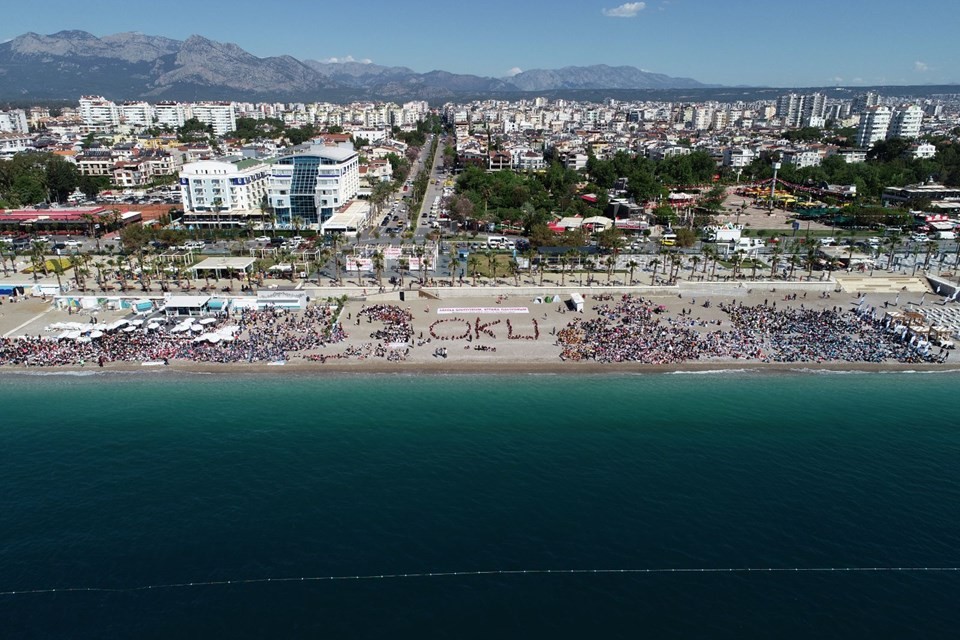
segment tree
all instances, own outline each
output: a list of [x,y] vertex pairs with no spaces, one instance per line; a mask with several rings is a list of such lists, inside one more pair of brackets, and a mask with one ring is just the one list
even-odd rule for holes
[[456,273],[460,263],[459,253],[456,246],[451,246],[449,254],[449,274],[452,286],[456,279]]
[[199,141],[211,141],[214,137],[214,133],[212,125],[206,124],[195,118],[190,118],[184,122],[182,126],[177,129],[178,142],[185,143]]
[[372,265],[378,282],[378,286],[382,286],[382,276],[385,265],[384,255],[382,249],[377,249],[372,256]]
[[897,246],[901,243],[901,239],[897,236],[891,236],[885,241],[890,250],[888,263],[887,268],[888,271],[892,269],[894,258],[896,251]]
[[51,263],[52,269],[57,281],[58,285],[58,291],[62,292],[63,290],[61,277],[65,272],[63,264],[61,259],[58,255]]
[[125,251],[132,254],[142,249],[148,242],[150,238],[148,230],[139,224],[133,224],[123,228],[120,234],[121,243]]
[[632,287],[634,283],[634,271],[639,265],[635,260],[631,259],[627,264],[629,275],[629,283]]
[[473,286],[476,287],[477,283],[477,278],[479,267],[480,258],[474,253],[471,253],[467,261],[473,280]]

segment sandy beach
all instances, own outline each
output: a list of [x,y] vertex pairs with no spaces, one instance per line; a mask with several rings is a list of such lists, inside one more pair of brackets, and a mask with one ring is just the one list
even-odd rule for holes
[[[351,373],[377,374],[388,373],[438,375],[461,374],[570,374],[698,372],[741,369],[758,372],[831,371],[944,371],[960,369],[960,361],[939,363],[883,361],[873,362],[820,359],[816,361],[769,362],[749,352],[661,363],[577,361],[564,361],[557,334],[567,327],[596,321],[624,298],[623,292],[594,288],[584,291],[584,309],[579,313],[568,306],[569,294],[557,301],[545,302],[542,295],[518,294],[477,295],[475,288],[462,297],[457,289],[445,290],[442,299],[418,298],[401,302],[389,293],[381,303],[374,299],[348,299],[338,317],[346,337],[318,348],[291,352],[281,363],[251,362],[208,362],[172,357],[165,366],[145,366],[139,361],[91,361],[57,364],[56,370],[145,371],[276,374]],[[730,314],[723,309],[738,305],[784,311],[824,311],[849,312],[861,305],[881,309],[895,303],[900,309],[925,302],[916,284],[895,280],[884,289],[873,283],[869,293],[823,288],[819,291],[786,286],[782,283],[747,282],[734,287],[698,283],[629,295],[657,311],[656,323],[695,337],[734,329]],[[0,309],[0,335],[10,338],[23,335],[53,337],[49,327],[64,322],[97,322],[98,326],[129,315],[121,311],[99,311],[95,316],[54,307],[49,300],[29,298],[13,304],[6,301]],[[370,310],[392,309],[408,318],[408,339],[393,342],[382,333],[386,327]],[[44,367],[5,364],[0,371],[51,370]]]

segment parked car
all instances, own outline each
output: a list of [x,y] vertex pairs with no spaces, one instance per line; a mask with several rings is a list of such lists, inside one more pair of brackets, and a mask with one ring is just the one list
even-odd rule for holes
[[271,239],[269,236],[261,235],[263,236],[258,236],[254,238],[254,241],[259,242],[265,243],[269,243]]

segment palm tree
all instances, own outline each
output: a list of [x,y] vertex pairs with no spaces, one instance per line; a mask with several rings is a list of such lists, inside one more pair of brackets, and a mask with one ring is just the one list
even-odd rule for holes
[[561,286],[565,286],[565,281],[566,267],[569,262],[569,257],[565,254],[561,254],[559,258],[560,267],[561,275]]
[[938,247],[937,243],[933,241],[928,241],[926,244],[926,250],[924,268],[924,272],[929,271],[929,266],[932,252]]
[[340,273],[340,255],[339,248],[343,238],[338,234],[331,234],[331,253],[334,261],[335,273],[335,278],[338,283],[342,284]]
[[679,255],[673,255],[671,258],[671,271],[669,279],[670,283],[675,283],[678,278],[680,269],[682,266],[682,260]]
[[510,274],[514,276],[515,280],[515,286],[519,287],[520,268],[518,262],[514,259],[510,259],[508,266]]
[[612,274],[614,270],[614,266],[616,265],[616,261],[615,256],[611,254],[606,259],[608,286],[610,283],[612,278]]
[[421,282],[425,284],[427,281],[426,276],[426,272],[429,271],[431,264],[431,257],[427,256],[422,257],[420,262],[421,278]]
[[468,258],[467,263],[473,279],[473,286],[475,287],[477,283],[477,278],[480,260],[477,254],[471,253]]
[[484,253],[491,271],[491,276],[495,284],[496,282],[496,255],[493,251],[488,249]]
[[817,252],[817,248],[812,245],[807,248],[807,252],[806,256],[808,267],[808,282],[812,277],[812,272],[814,264],[816,260]]
[[293,280],[293,271],[292,258],[293,254],[289,249],[283,248],[285,249],[279,249],[276,254],[277,264],[281,269],[281,274],[283,273],[282,266],[286,263],[290,263],[291,267],[290,279]]
[[564,255],[568,256],[568,263],[570,267],[571,275],[572,277],[575,270],[579,270],[580,274],[580,286],[583,287],[584,270],[585,272],[583,261],[584,254],[578,249],[576,249]]
[[771,256],[770,271],[770,277],[771,281],[775,276],[775,273],[779,262],[779,258],[781,254],[781,249],[778,244],[774,249]]
[[887,239],[886,243],[890,249],[889,258],[887,268],[888,271],[892,269],[892,267],[897,246],[901,243],[901,239],[897,236],[892,236]]
[[81,291],[86,291],[86,278],[89,273],[89,266],[91,259],[89,255],[75,251],[71,257],[71,265],[74,271],[74,277],[77,288]]
[[58,291],[62,292],[62,282],[61,278],[65,271],[63,265],[62,260],[59,256],[51,262],[52,270],[56,278],[58,285]]
[[0,243],[0,264],[4,272],[4,277],[9,277],[9,272],[7,266],[7,254],[5,248],[5,243]]
[[149,276],[148,271],[145,267],[145,257],[143,249],[137,250],[138,274],[138,278],[143,292],[147,292],[149,288]]
[[382,277],[385,264],[384,255],[382,249],[377,249],[372,256],[372,265],[378,282],[378,286],[382,286]]
[[631,259],[627,264],[629,272],[629,281],[631,287],[634,283],[634,273],[635,269],[639,266],[637,262]]
[[734,279],[737,279],[742,265],[744,254],[743,250],[736,250],[732,256],[733,274]]
[[[456,273],[459,267],[460,260],[459,253],[454,245],[450,250],[449,259],[449,273],[451,284],[451,287],[456,280]],[[462,280],[461,285],[462,287]]]
[[536,256],[536,251],[531,247],[524,252],[524,256],[527,260],[528,264],[528,275],[532,283],[533,280],[533,271],[534,259]]
[[421,285],[425,279],[425,275],[424,260],[425,250],[423,246],[417,245],[414,251],[415,255],[418,259],[418,264],[420,275],[420,279]]
[[657,258],[655,258],[649,263],[653,266],[653,270],[651,278],[651,285],[656,285],[656,278],[659,266],[661,261]]
[[341,265],[342,267],[341,254],[338,250],[333,250],[332,257],[334,262],[335,272],[335,278],[338,284],[342,286]]
[[400,277],[400,286],[402,287],[404,280],[404,271],[409,269],[409,258],[402,256],[398,260],[398,269]]
[[32,245],[30,258],[31,262],[34,280],[35,281],[39,280],[39,271],[43,271],[44,276],[48,275],[48,271],[45,254],[45,246],[43,242],[33,241]]
[[693,281],[695,274],[696,269],[698,265],[701,260],[699,256],[692,256],[690,260],[691,264],[691,269],[690,280]]

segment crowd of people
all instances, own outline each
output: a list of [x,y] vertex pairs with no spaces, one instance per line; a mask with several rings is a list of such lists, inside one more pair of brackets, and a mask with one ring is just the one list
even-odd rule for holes
[[585,320],[578,317],[557,332],[557,343],[562,349],[560,357],[564,360],[594,360],[598,362],[637,362],[651,364],[667,364],[699,359],[704,346],[701,342],[699,333],[693,328],[665,323],[657,312],[658,307],[640,297],[625,295],[615,305],[605,304],[592,307],[598,314],[596,319]]
[[667,364],[709,359],[738,360],[745,359],[763,362],[794,363],[850,362],[877,363],[889,361],[915,363],[943,361],[944,357],[916,347],[915,343],[895,335],[879,320],[870,315],[845,310],[838,306],[826,309],[777,308],[775,304],[744,305],[739,301],[719,306],[729,317],[729,328],[712,328],[713,323],[693,318],[692,311],[684,310],[679,317],[662,317],[657,315],[655,306],[641,298],[624,295],[615,306],[603,305],[594,307],[598,317],[591,320],[575,319],[556,333],[562,360],[593,360],[599,362],[637,362],[651,364]]
[[413,336],[412,313],[407,309],[403,309],[395,305],[377,304],[370,306],[363,305],[358,313],[357,322],[359,323],[361,315],[367,317],[369,322],[377,321],[383,323],[383,327],[371,333],[370,337],[388,344],[394,344],[409,343]]
[[183,360],[220,363],[285,361],[291,357],[341,341],[347,336],[336,320],[334,309],[327,306],[312,306],[303,311],[290,311],[278,308],[249,309],[231,314],[222,313],[215,317],[215,322],[203,325],[203,330],[209,334],[223,330],[222,338],[215,341],[199,340],[194,332],[173,332],[180,319],[175,318],[126,330],[98,330],[98,325],[91,324],[91,329],[76,337],[29,336],[0,339],[0,364],[35,366],[51,366],[96,364],[101,366],[110,362],[141,362]]

